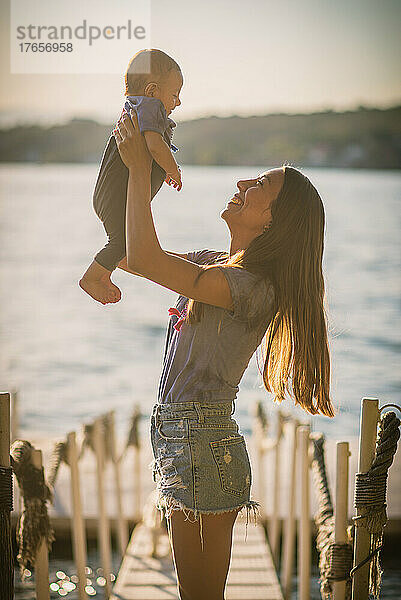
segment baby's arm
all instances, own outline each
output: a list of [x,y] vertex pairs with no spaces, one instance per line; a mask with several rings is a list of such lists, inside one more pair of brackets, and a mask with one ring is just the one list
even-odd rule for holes
[[152,131],[144,131],[144,134],[147,145],[150,152],[155,161],[166,171],[167,176],[174,180],[178,185],[178,190],[180,190],[182,186],[180,171],[173,155],[168,145],[159,133]]

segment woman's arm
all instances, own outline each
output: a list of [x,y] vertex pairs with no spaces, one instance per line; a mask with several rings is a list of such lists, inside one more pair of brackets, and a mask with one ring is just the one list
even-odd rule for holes
[[126,216],[126,254],[128,270],[141,275],[165,287],[194,300],[228,309],[232,308],[232,299],[228,283],[220,269],[208,269],[199,280],[198,277],[203,269],[198,265],[177,254],[165,252],[161,247],[155,230],[150,203],[150,181],[152,160],[144,139],[139,130],[136,114],[131,110],[131,121],[127,113],[118,121],[118,127],[114,132],[116,143],[122,159],[129,171]]
[[[125,256],[118,264],[117,267],[131,274],[143,277],[143,275],[128,268],[127,259]],[[184,259],[187,259],[187,253],[183,254],[182,253],[166,252],[171,255],[180,257]]]

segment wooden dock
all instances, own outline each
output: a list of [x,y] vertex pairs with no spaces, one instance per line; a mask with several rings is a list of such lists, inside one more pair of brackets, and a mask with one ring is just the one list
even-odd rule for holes
[[[83,510],[87,523],[95,522],[98,509],[95,482],[96,465],[93,454],[88,450],[80,461],[80,475],[82,483]],[[57,480],[54,505],[49,505],[49,513],[54,527],[59,531],[59,523],[68,525],[71,512],[70,487],[70,470],[62,464]],[[397,452],[389,472],[387,513],[390,520],[388,526],[394,523],[398,532],[401,532],[401,452]],[[133,508],[134,506],[135,486],[132,455],[130,450],[122,462],[122,468],[126,474],[122,479],[123,506],[126,517],[135,520]],[[154,486],[149,465],[152,458],[150,443],[146,430],[142,436],[143,443],[141,453],[141,504],[143,505]],[[349,495],[348,506],[349,520],[353,515],[354,476],[357,471],[358,453],[358,438],[350,438],[349,443],[351,453],[349,467]],[[282,476],[280,482],[280,500],[279,512],[281,520],[286,518],[288,491],[290,475],[288,461],[283,459],[281,464]],[[49,437],[37,436],[33,433],[28,438],[34,446],[43,450],[45,471],[48,467],[51,452],[57,439]],[[336,439],[327,439],[325,443],[326,453],[326,463],[330,487],[335,484]],[[116,513],[113,477],[108,473],[111,465],[107,464],[105,476],[105,489],[109,517],[114,517]],[[266,489],[272,489],[272,475],[274,466],[270,455],[265,461]],[[253,468],[253,499],[259,502],[258,485],[258,470]],[[310,516],[312,520],[318,508],[316,493],[311,493]],[[245,435],[253,467],[256,463],[256,457],[251,438]],[[285,437],[282,448],[282,457],[288,456],[289,448],[288,441]],[[118,449],[120,453],[123,449],[123,441],[118,439]],[[270,502],[265,508],[268,517],[271,509]],[[297,504],[296,509],[296,518],[300,517]],[[15,498],[19,491],[15,488]]]
[[[119,573],[113,588],[110,600],[178,600],[175,573],[167,535],[161,535],[158,544],[158,558],[151,558],[151,533],[145,525],[139,524],[134,531],[122,562]],[[263,527],[259,522],[256,526],[252,523],[248,524],[246,541],[245,537],[245,518],[241,516],[237,520],[234,528],[232,557],[226,591],[226,600],[283,600],[282,594]]]
[[[97,525],[97,535],[105,581],[106,597],[112,600],[143,600],[177,598],[177,585],[168,536],[158,526],[154,513],[154,484],[150,470],[151,450],[148,437],[140,435],[142,443],[139,449],[121,441],[116,444],[115,434],[109,414],[106,419],[104,414],[82,432],[81,444],[76,445],[75,432],[68,435],[68,443],[48,437],[33,441],[42,466],[42,452],[53,493],[53,501],[49,514],[52,526],[67,529],[73,524],[74,549],[79,572],[80,598],[86,599],[85,581],[86,551],[85,536],[89,537],[90,524]],[[255,410],[255,425],[248,445],[255,474],[253,499],[261,501],[261,521],[256,524],[250,523],[245,537],[245,516],[239,516],[234,529],[232,556],[226,589],[226,600],[283,600],[283,590],[287,598],[291,593],[297,531],[298,583],[300,598],[309,598],[311,571],[311,533],[315,534],[311,520],[322,500],[322,492],[310,496],[312,446],[309,425],[301,425],[295,420],[286,420],[288,434],[278,425],[276,438],[266,438],[262,417]],[[336,536],[341,536],[340,542],[347,539],[346,527],[353,513],[352,500],[358,457],[358,438],[337,445],[335,440],[326,440],[326,473],[321,473],[315,487],[328,495],[330,489],[336,488],[336,506],[342,506],[341,516],[337,511]],[[389,499],[387,535],[391,524],[401,524],[401,483],[400,456],[399,452],[392,463],[387,493]],[[372,413],[368,427],[362,430],[370,445],[369,456],[373,456],[376,442],[383,446],[382,438],[377,442],[378,399],[364,398],[363,409]],[[47,550],[42,557],[36,559],[35,568],[42,576],[35,579],[36,588],[45,589],[47,598],[49,581]],[[111,528],[115,535],[122,560],[117,579],[111,590]],[[360,558],[353,564],[358,564],[368,552],[368,538],[359,540],[356,535],[355,547],[360,550]],[[283,530],[281,584],[275,569],[271,547],[276,561],[280,565],[280,530]],[[395,439],[394,423],[400,425],[394,414],[382,420]],[[21,512],[21,498],[14,478],[16,497],[14,518]],[[138,523],[128,544],[128,521]],[[367,589],[368,581],[355,576],[354,584]],[[66,463],[59,472],[60,460],[67,447]],[[155,534],[159,535],[157,551],[152,557]],[[269,524],[269,541],[267,541],[262,523]],[[82,540],[81,544],[76,543],[78,532]],[[114,477],[110,477],[110,467],[114,472]],[[313,462],[316,477],[316,458]],[[363,473],[370,467],[366,463]],[[79,479],[83,485],[79,491]]]

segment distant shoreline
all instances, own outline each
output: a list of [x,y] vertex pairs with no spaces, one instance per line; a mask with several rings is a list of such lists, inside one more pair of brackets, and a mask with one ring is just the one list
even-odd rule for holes
[[[174,136],[174,143],[180,148],[177,159],[180,164],[210,166],[239,166],[288,163],[304,167],[348,168],[387,170],[401,169],[401,105],[389,109],[360,108],[354,111],[336,112],[330,111],[307,114],[274,114],[263,116],[239,117],[207,117],[179,123]],[[99,163],[113,125],[103,125],[91,120],[74,119],[65,124],[48,127],[36,125],[18,126],[0,130],[0,162],[49,164],[54,163]]]

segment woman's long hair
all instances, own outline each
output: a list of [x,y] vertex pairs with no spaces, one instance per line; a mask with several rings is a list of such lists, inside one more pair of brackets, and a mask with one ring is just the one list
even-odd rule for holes
[[[284,166],[284,184],[271,206],[272,222],[271,227],[253,240],[247,248],[234,255],[224,264],[241,267],[257,275],[268,278],[273,283],[275,294],[275,304],[272,317],[262,344],[264,359],[262,374],[265,388],[274,394],[275,400],[281,402],[287,393],[294,398],[295,403],[311,414],[321,413],[330,417],[334,416],[334,409],[330,399],[330,359],[327,332],[327,320],[324,305],[325,288],[322,270],[325,218],[323,204],[317,191],[306,176],[293,167]],[[198,321],[202,315],[202,303],[190,301],[187,318],[191,322]]]

